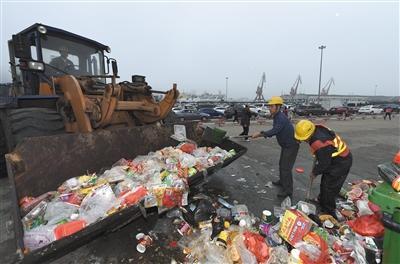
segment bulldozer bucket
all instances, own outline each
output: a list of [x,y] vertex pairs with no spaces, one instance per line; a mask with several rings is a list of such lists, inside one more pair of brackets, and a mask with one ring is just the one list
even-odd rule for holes
[[[12,190],[14,209],[15,236],[17,241],[17,247],[22,253],[24,249],[23,230],[18,200],[26,196],[38,196],[49,191],[56,190],[63,182],[72,177],[89,173],[99,172],[110,167],[121,158],[132,159],[139,155],[144,155],[168,146],[175,146],[178,142],[170,137],[173,133],[173,125],[149,125],[138,127],[120,128],[112,130],[99,130],[85,134],[67,134],[41,137],[27,138],[18,144],[14,151],[6,155],[7,168]],[[62,256],[93,239],[93,238],[114,228],[134,217],[140,217],[139,207],[132,206],[93,224],[73,235],[56,241],[44,247],[31,252],[25,255],[21,254],[24,262],[41,262]],[[216,146],[215,143],[202,141],[197,128],[197,123],[185,123],[187,138],[196,141],[199,145]],[[224,161],[223,166],[227,165],[246,152],[245,148],[227,139],[217,145],[227,150],[235,149],[237,155]],[[205,172],[200,172],[188,179],[190,186],[204,180],[204,176],[212,174],[216,168],[211,167]]]

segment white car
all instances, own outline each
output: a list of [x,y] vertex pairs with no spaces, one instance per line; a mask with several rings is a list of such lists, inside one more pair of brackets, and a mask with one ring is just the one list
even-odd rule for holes
[[383,113],[383,109],[378,106],[371,105],[367,105],[367,106],[360,107],[358,111],[359,113],[370,114],[379,114]]
[[224,114],[224,113],[227,108],[225,107],[215,107],[214,110],[215,110],[223,114]]
[[174,113],[177,113],[183,110],[183,108],[181,107],[173,107],[172,110]]

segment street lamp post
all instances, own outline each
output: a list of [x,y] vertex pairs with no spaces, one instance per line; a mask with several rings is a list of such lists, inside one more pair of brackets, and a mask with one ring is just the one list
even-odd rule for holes
[[323,49],[324,49],[327,47],[322,45],[317,48],[321,50],[320,70],[319,81],[318,97],[317,100],[319,105],[320,101],[321,85],[321,81],[322,69],[322,63],[323,53]]
[[226,77],[226,89],[225,100],[227,103],[228,99],[228,77]]

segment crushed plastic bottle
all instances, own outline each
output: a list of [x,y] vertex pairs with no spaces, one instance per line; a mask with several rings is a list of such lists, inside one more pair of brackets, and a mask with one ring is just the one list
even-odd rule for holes
[[234,205],[231,210],[232,217],[237,221],[239,221],[244,217],[248,215],[249,213],[247,206],[243,204],[236,204],[238,205]]
[[44,215],[45,214],[48,203],[45,201],[41,201],[38,205],[33,208],[26,216],[22,218],[22,222],[25,230],[29,230],[38,226],[42,224]]
[[299,210],[308,215],[311,214],[316,214],[316,206],[313,204],[302,201],[299,201],[296,206],[298,210]]

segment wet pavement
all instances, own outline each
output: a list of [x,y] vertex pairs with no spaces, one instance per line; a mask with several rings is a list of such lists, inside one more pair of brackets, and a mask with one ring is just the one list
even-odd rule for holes
[[[172,258],[178,260],[182,256],[180,250],[173,245],[176,240],[176,230],[170,230],[171,226],[165,216],[150,215],[147,220],[143,219],[138,220],[115,232],[100,237],[80,248],[53,262],[54,263],[171,263]],[[278,180],[278,164],[280,149],[275,139],[261,139],[245,142],[237,141],[248,148],[248,152],[239,159],[228,166],[209,177],[201,191],[205,193],[220,194],[230,201],[236,200],[247,205],[251,213],[260,216],[263,209],[272,209],[274,205],[279,205],[281,201],[275,197],[280,188],[267,186],[269,181]],[[376,119],[338,121],[336,120],[329,121],[325,124],[336,131],[348,144],[353,154],[354,162],[347,182],[359,179],[378,179],[376,165],[391,160],[393,156],[398,150],[400,143],[400,129],[398,116],[391,121],[380,118]],[[15,258],[15,242],[13,238],[10,193],[7,179],[0,179],[0,215],[1,219],[0,258],[0,263],[12,263]],[[305,198],[308,181],[308,175],[312,162],[308,145],[303,143],[300,148],[295,167],[303,167],[305,172],[301,174],[294,172],[294,203]],[[160,233],[159,239],[143,254],[136,252],[136,241],[135,237],[138,232],[148,232],[154,229]],[[228,122],[220,128],[228,130],[228,135],[239,135],[241,127]],[[269,120],[266,124],[259,125],[255,121],[250,128],[250,133],[271,127],[271,123]],[[317,196],[319,187],[319,177],[314,183],[312,192],[313,196]]]

